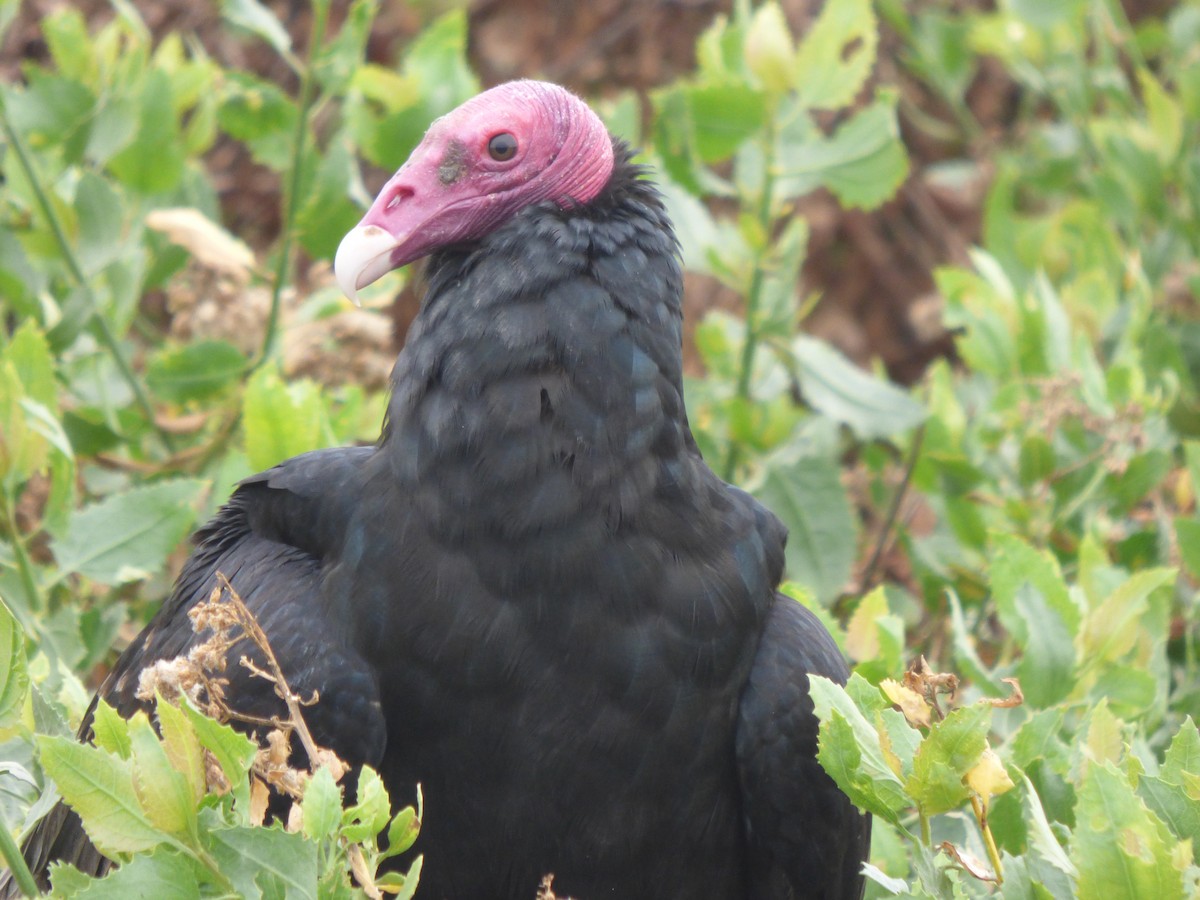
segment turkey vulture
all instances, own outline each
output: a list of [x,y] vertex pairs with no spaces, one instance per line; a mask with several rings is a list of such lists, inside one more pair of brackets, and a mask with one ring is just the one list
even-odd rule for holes
[[[556,890],[581,900],[654,898],[857,898],[870,827],[816,761],[818,724],[808,692],[809,672],[844,681],[848,672],[833,640],[809,611],[778,593],[786,530],[768,510],[715,476],[698,452],[685,416],[681,375],[681,273],[675,237],[657,190],[584,102],[555,85],[523,80],[492,88],[437,121],[337,251],[336,275],[349,296],[395,267],[429,255],[427,296],[394,368],[390,405],[376,446],[307,453],[247,479],[197,536],[197,546],[161,611],[122,656],[99,693],[126,715],[137,709],[137,673],[155,661],[180,655],[196,640],[186,613],[225,575],[254,612],[295,692],[321,696],[305,717],[316,739],[353,764],[374,765],[397,800],[423,787],[426,817],[415,851],[425,854],[418,898],[533,900],[541,877],[554,872]],[[45,820],[25,848],[37,872],[56,857],[99,872],[107,865],[81,834],[77,820],[62,807]],[[270,685],[233,666],[229,705],[259,717],[281,712]]]

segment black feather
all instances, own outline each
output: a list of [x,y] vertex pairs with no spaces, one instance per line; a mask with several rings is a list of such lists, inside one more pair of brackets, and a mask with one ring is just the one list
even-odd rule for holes
[[[549,872],[559,893],[582,899],[859,897],[869,827],[815,763],[817,724],[806,689],[809,672],[845,679],[845,667],[821,625],[776,591],[783,565],[784,529],[768,511],[712,474],[695,446],[684,411],[681,364],[681,275],[676,241],[658,194],[619,144],[614,175],[596,200],[565,209],[551,203],[527,207],[480,242],[441,250],[430,262],[428,295],[395,367],[392,398],[378,447],[307,454],[247,481],[199,536],[199,546],[161,612],[123,657],[101,693],[129,715],[138,671],[153,660],[181,653],[195,640],[186,613],[225,572],[259,618],[294,687],[322,695],[309,715],[316,736],[353,762],[377,765],[397,804],[423,785],[427,815],[416,849],[425,858],[420,897],[529,899]],[[99,866],[79,830],[56,811],[28,845],[38,868],[56,854]],[[229,692],[232,705],[263,716],[278,709],[268,685],[236,675]]]

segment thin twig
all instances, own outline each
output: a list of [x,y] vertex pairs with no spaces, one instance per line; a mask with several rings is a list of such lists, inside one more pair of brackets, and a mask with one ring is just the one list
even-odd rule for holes
[[224,573],[217,572],[217,578],[238,613],[239,622],[252,641],[262,652],[266,660],[270,676],[274,683],[276,693],[285,703],[289,716],[289,724],[294,728],[309,758],[310,769],[315,772],[320,766],[323,757],[305,722],[301,708],[301,699],[293,693],[270,646],[266,635]]
[[898,517],[918,460],[923,442],[926,427],[923,422],[914,432],[911,446],[902,479],[894,494],[871,555],[859,580],[859,586],[862,591],[869,590],[885,549],[890,542],[890,537]]
[[289,177],[284,199],[282,234],[268,317],[258,358],[251,365],[248,371],[255,371],[272,357],[277,339],[283,289],[290,267],[297,202],[303,168],[305,163],[309,118],[314,98],[315,75],[313,69],[313,59],[323,43],[329,5],[316,2],[313,6],[313,23],[306,62],[303,69],[299,91],[296,129],[293,137]]

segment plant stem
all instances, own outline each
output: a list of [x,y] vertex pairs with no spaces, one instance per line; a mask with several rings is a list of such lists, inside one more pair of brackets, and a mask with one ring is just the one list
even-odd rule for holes
[[41,895],[35,880],[9,830],[7,823],[0,819],[0,853],[9,869],[15,882],[25,897],[37,897]]
[[313,22],[307,56],[302,72],[298,98],[298,110],[290,163],[290,170],[284,197],[283,225],[269,312],[262,345],[257,359],[253,362],[248,371],[253,372],[274,355],[277,339],[283,288],[288,275],[291,260],[297,202],[307,147],[309,116],[313,105],[315,81],[313,69],[313,59],[323,42],[328,18],[328,3],[313,3]]
[[0,499],[3,504],[5,521],[10,537],[16,564],[23,590],[26,596],[26,605],[31,614],[40,611],[42,607],[41,598],[34,575],[34,568],[19,531],[13,510],[13,502],[6,496]]
[[902,478],[894,493],[872,553],[859,581],[859,589],[865,592],[871,588],[879,564],[899,515],[903,500],[910,485],[923,442],[926,427],[923,422],[914,433]]
[[[774,224],[772,214],[775,173],[773,117],[768,117],[763,143],[764,161],[764,174],[757,212],[757,218],[765,239],[764,246],[757,255],[746,298],[745,319],[745,333],[736,388],[736,398],[748,401],[756,351],[760,339],[758,317],[758,311],[767,270],[767,260],[773,249],[771,238]],[[740,458],[741,449],[736,441],[730,440],[721,476],[727,481],[732,481]]]
[[94,294],[59,218],[55,212],[39,173],[22,137],[9,119],[6,107],[0,98],[0,127],[13,150],[33,190],[35,198],[50,227],[61,254],[72,277],[83,292],[99,341],[112,357],[122,378],[128,385],[145,419],[155,430],[169,453],[175,451],[172,436],[157,424],[153,408],[148,395],[133,370],[108,322],[98,309]]

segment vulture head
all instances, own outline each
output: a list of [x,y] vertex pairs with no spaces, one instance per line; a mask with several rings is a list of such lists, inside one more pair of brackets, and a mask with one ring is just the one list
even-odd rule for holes
[[358,291],[390,271],[447,246],[481,239],[527,205],[551,200],[564,208],[592,201],[608,181],[614,168],[612,142],[602,122],[583,101],[557,85],[527,80],[504,83],[475,97],[433,123],[407,161],[386,184],[360,223],[342,241],[335,256],[335,272],[341,289],[354,300]]

